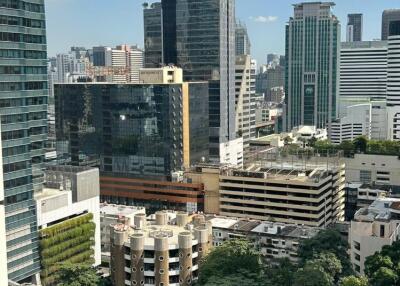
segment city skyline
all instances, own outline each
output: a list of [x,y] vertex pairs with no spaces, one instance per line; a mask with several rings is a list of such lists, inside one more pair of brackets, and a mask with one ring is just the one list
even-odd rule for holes
[[[120,44],[137,44],[143,48],[143,16],[142,5],[144,1],[115,0],[112,5],[106,0],[89,0],[85,1],[69,0],[46,0],[46,6],[48,29],[48,46],[49,56],[54,56],[58,53],[66,52],[72,46],[84,46],[88,48],[98,45],[114,46]],[[252,56],[260,63],[265,63],[267,54],[272,53],[284,54],[285,41],[284,37],[285,25],[291,15],[293,0],[286,0],[277,2],[261,0],[252,0],[250,5],[248,1],[236,0],[236,18],[246,24],[252,45]],[[341,22],[341,37],[344,42],[346,35],[347,13],[362,13],[364,17],[364,27],[363,36],[364,40],[380,39],[381,33],[381,19],[383,10],[387,9],[400,8],[398,1],[394,0],[373,1],[369,0],[338,0],[333,10]],[[96,3],[96,13],[92,11],[94,3]],[[107,19],[111,19],[103,22],[97,19]],[[59,34],[65,35],[60,40]],[[272,42],[268,39],[277,39]]]

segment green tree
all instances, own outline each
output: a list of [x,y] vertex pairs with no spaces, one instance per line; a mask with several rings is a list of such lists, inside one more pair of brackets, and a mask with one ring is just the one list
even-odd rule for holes
[[201,263],[199,277],[198,281],[199,285],[213,285],[209,283],[216,283],[222,280],[219,278],[225,278],[240,273],[239,277],[242,279],[253,279],[261,274],[261,261],[260,254],[249,241],[242,239],[236,240],[229,240],[222,245],[213,249],[205,258]]
[[316,254],[313,259],[306,261],[303,267],[298,270],[295,275],[294,280],[294,286],[312,286],[316,285],[323,286],[333,286],[337,280],[342,271],[342,266],[338,258],[332,253],[325,253]]
[[230,274],[231,275],[225,277],[215,276],[210,277],[206,283],[200,285],[207,286],[242,286],[246,285],[257,286],[265,286],[266,282],[262,280],[260,276],[256,273],[251,273],[244,271],[239,271],[241,272]]
[[353,140],[354,149],[358,152],[362,153],[366,153],[367,149],[367,147],[368,141],[366,137],[362,136],[358,137]]
[[369,286],[368,280],[366,277],[348,276],[342,279],[339,284],[341,286]]
[[289,259],[284,259],[276,261],[274,264],[269,265],[265,270],[265,279],[268,283],[266,284],[271,286],[275,285],[284,286],[292,286],[294,282],[294,274],[295,274],[297,270],[297,266],[292,263],[291,263]]
[[314,258],[317,254],[329,252],[334,254],[339,260],[343,268],[342,274],[343,276],[352,275],[353,273],[349,257],[347,252],[348,244],[346,240],[345,241],[337,229],[327,229],[319,232],[317,235],[310,239],[304,240],[300,245],[298,253],[300,260],[303,265],[308,261]]
[[333,278],[329,273],[326,273],[322,267],[317,267],[314,265],[310,265],[306,264],[304,267],[299,269],[296,273],[294,278],[295,280],[293,286],[332,286],[334,285]]
[[96,286],[99,284],[100,280],[96,273],[95,269],[93,269],[90,265],[82,264],[76,264],[66,263],[62,264],[56,273],[57,276],[58,286]]
[[399,279],[399,277],[392,269],[385,267],[380,267],[376,272],[372,274],[372,276],[370,280],[372,286],[396,286]]
[[394,265],[390,257],[388,256],[384,256],[380,253],[375,253],[377,254],[367,257],[365,264],[365,272],[368,277],[372,277],[374,273],[378,271],[381,267],[385,267],[386,268],[391,269],[395,266]]

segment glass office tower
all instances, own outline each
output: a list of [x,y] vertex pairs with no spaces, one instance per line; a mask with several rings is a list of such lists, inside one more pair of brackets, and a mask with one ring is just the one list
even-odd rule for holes
[[144,59],[145,68],[156,68],[160,67],[163,63],[163,37],[162,33],[163,29],[162,18],[162,8],[160,2],[144,5],[143,15],[144,19]]
[[33,199],[34,190],[40,190],[43,182],[43,167],[47,129],[47,100],[48,94],[47,85],[46,34],[44,0],[1,0],[0,5],[0,106],[3,164],[4,178],[7,244],[7,259],[9,280],[22,281],[41,271],[38,252],[38,240],[35,203]]
[[338,81],[340,38],[340,25],[338,19],[333,15],[332,10],[334,3],[328,2],[309,2],[294,5],[294,16],[290,18],[289,22],[286,27],[286,94],[285,103],[286,107],[285,114],[284,128],[289,131],[294,127],[302,125],[314,125],[320,128],[329,127],[331,122],[337,117]]
[[164,62],[175,64],[183,69],[184,75],[184,81],[209,81],[209,115],[210,137],[210,157],[219,158],[219,145],[235,138],[235,7],[235,0],[163,0],[162,4],[163,16],[163,44]]
[[55,91],[57,152],[65,164],[99,166],[101,172],[135,176],[135,177],[162,176],[169,177],[172,172],[181,170],[182,166],[189,166],[208,157],[208,104],[207,97],[208,87],[207,83],[185,83],[181,84],[141,84],[137,85],[129,84],[122,85],[114,84],[55,84]]

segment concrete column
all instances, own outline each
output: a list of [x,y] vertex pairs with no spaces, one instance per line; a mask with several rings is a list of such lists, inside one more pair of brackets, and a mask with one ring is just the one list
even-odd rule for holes
[[146,215],[142,213],[138,214],[137,213],[134,217],[134,224],[137,230],[138,229],[143,229],[146,225]]
[[130,236],[131,259],[131,284],[134,285],[144,285],[144,247],[145,237],[143,233],[136,233]]
[[161,282],[165,286],[169,285],[169,250],[168,235],[160,233],[155,235],[154,239],[155,261],[155,285],[160,285]]
[[193,222],[194,226],[198,226],[205,223],[205,219],[204,215],[197,215],[193,217]]
[[183,232],[179,233],[178,237],[179,251],[179,261],[180,267],[179,280],[179,284],[181,285],[188,286],[192,284],[192,235],[191,233],[187,231],[188,232]]
[[125,285],[125,274],[124,243],[127,239],[127,235],[128,235],[127,231],[128,227],[122,224],[118,224],[110,228],[111,230],[110,241],[111,239],[111,245],[110,249],[111,255],[110,263],[111,267],[110,272],[111,270],[111,278],[114,285]]
[[156,215],[156,225],[161,225],[159,226],[166,225],[168,224],[168,214],[166,212],[162,211],[157,211],[155,215]]
[[187,213],[185,212],[178,212],[176,218],[177,226],[182,227],[186,226],[189,222],[189,218]]
[[208,229],[207,227],[203,225],[204,226],[199,226],[195,228],[195,236],[198,241],[198,248],[197,246],[199,260],[200,260],[206,255],[208,251],[208,247],[209,243],[208,242],[209,238]]

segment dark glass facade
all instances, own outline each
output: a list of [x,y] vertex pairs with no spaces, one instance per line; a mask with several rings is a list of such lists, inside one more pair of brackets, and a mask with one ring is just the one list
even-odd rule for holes
[[381,39],[384,40],[388,40],[390,30],[390,26],[391,22],[398,21],[400,21],[400,9],[388,9],[390,10],[385,10],[382,14],[382,26]]
[[30,277],[40,271],[38,248],[37,223],[35,202],[33,198],[34,190],[41,190],[43,181],[43,167],[47,129],[47,100],[48,96],[47,77],[46,32],[44,0],[1,0],[0,5],[0,109],[4,182],[7,237],[2,239],[7,239],[7,254],[8,278],[15,281],[21,281]]
[[145,49],[144,56],[145,68],[155,68],[159,67],[164,63],[163,58],[163,38],[162,7],[160,2],[157,2],[145,7],[143,12],[144,18],[144,45]]
[[208,83],[139,85],[97,84],[67,84],[55,86],[56,112],[56,132],[58,157],[64,162],[76,165],[84,165],[99,166],[102,172],[124,174],[134,176],[170,176],[173,171],[181,170],[182,166],[193,164],[200,161],[202,157],[208,158],[208,102],[205,98],[208,94]]
[[235,0],[173,0],[171,1],[162,1],[163,16],[164,62],[176,64],[184,70],[184,81],[209,81],[210,85],[209,115],[210,119],[210,156],[218,158],[219,154],[219,144],[235,138],[235,51]]
[[362,36],[363,30],[362,32],[363,26],[363,14],[349,14],[348,16],[348,20],[347,27],[348,25],[348,30],[351,29],[352,33],[349,33],[352,35],[348,35],[348,37],[347,41],[351,42],[355,42],[362,41]]

